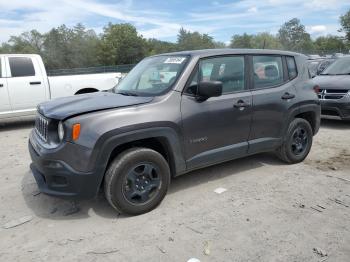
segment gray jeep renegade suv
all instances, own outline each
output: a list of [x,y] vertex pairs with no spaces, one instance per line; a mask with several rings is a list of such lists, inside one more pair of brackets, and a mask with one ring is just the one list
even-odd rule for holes
[[305,56],[296,53],[268,50],[252,50],[218,49],[170,53],[145,58],[111,91],[57,99],[39,105],[36,125],[30,136],[29,149],[32,160],[31,169],[41,192],[56,196],[81,199],[94,198],[102,187],[108,201],[117,211],[133,215],[148,212],[157,206],[166,194],[171,178],[199,168],[262,152],[274,151],[286,163],[297,163],[304,160],[311,148],[313,137],[318,131],[320,122],[320,103],[309,76]]

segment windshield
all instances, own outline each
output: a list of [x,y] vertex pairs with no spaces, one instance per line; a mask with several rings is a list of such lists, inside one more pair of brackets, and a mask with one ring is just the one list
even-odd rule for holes
[[115,93],[118,93],[126,95],[143,96],[154,96],[159,95],[169,90],[179,77],[188,59],[188,56],[157,56],[144,59],[134,67],[122,81],[114,89]]
[[350,57],[345,57],[347,58],[340,58],[338,59],[321,73],[321,75],[345,75],[350,74]]

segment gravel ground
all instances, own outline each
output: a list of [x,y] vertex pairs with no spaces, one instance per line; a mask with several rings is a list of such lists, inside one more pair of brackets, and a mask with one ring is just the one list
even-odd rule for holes
[[[312,151],[305,162],[297,165],[284,165],[271,154],[262,154],[199,170],[173,180],[168,195],[157,209],[147,214],[135,217],[118,216],[101,194],[96,200],[74,203],[47,196],[39,193],[35,182],[29,170],[30,159],[27,150],[28,135],[32,126],[32,122],[4,123],[0,127],[0,261],[187,261],[191,258],[196,258],[202,261],[340,261],[350,261],[350,122],[323,121],[321,130],[315,138]],[[218,195],[213,191],[221,187],[228,190]]]

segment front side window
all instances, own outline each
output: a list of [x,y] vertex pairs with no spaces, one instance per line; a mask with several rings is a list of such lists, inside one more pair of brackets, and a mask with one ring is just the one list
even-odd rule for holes
[[195,95],[198,82],[205,81],[221,81],[223,85],[223,94],[241,91],[245,90],[244,75],[244,56],[227,56],[225,57],[219,57],[203,59],[200,62],[198,68],[195,73],[192,77],[190,82],[189,87],[186,92]]
[[297,77],[297,69],[294,57],[288,56],[286,58],[288,73],[289,79],[291,80]]
[[253,56],[254,81],[254,89],[267,88],[276,86],[281,84],[284,82],[283,75],[283,71],[282,56],[263,56]]
[[115,87],[114,92],[122,94],[140,96],[155,96],[165,92],[170,89],[179,77],[184,68],[189,57],[187,56],[157,56],[144,59],[132,69],[124,79]]
[[35,76],[35,71],[34,66],[32,62],[31,58],[23,57],[10,57],[9,59],[9,63],[11,72],[11,76],[14,77],[34,76]]

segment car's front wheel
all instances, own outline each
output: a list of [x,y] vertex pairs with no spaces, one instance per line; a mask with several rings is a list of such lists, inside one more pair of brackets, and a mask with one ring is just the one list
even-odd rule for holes
[[118,212],[132,215],[136,215],[148,212],[158,206],[165,196],[170,182],[170,170],[167,162],[162,155],[155,151],[147,148],[132,148],[122,153],[113,160],[109,166],[105,176],[104,185],[104,189],[106,197],[109,202]]
[[282,145],[277,151],[277,154],[280,159],[288,163],[297,163],[302,162],[306,158],[310,151],[312,145],[313,137],[313,132],[310,123],[304,119],[296,118],[290,124]]

